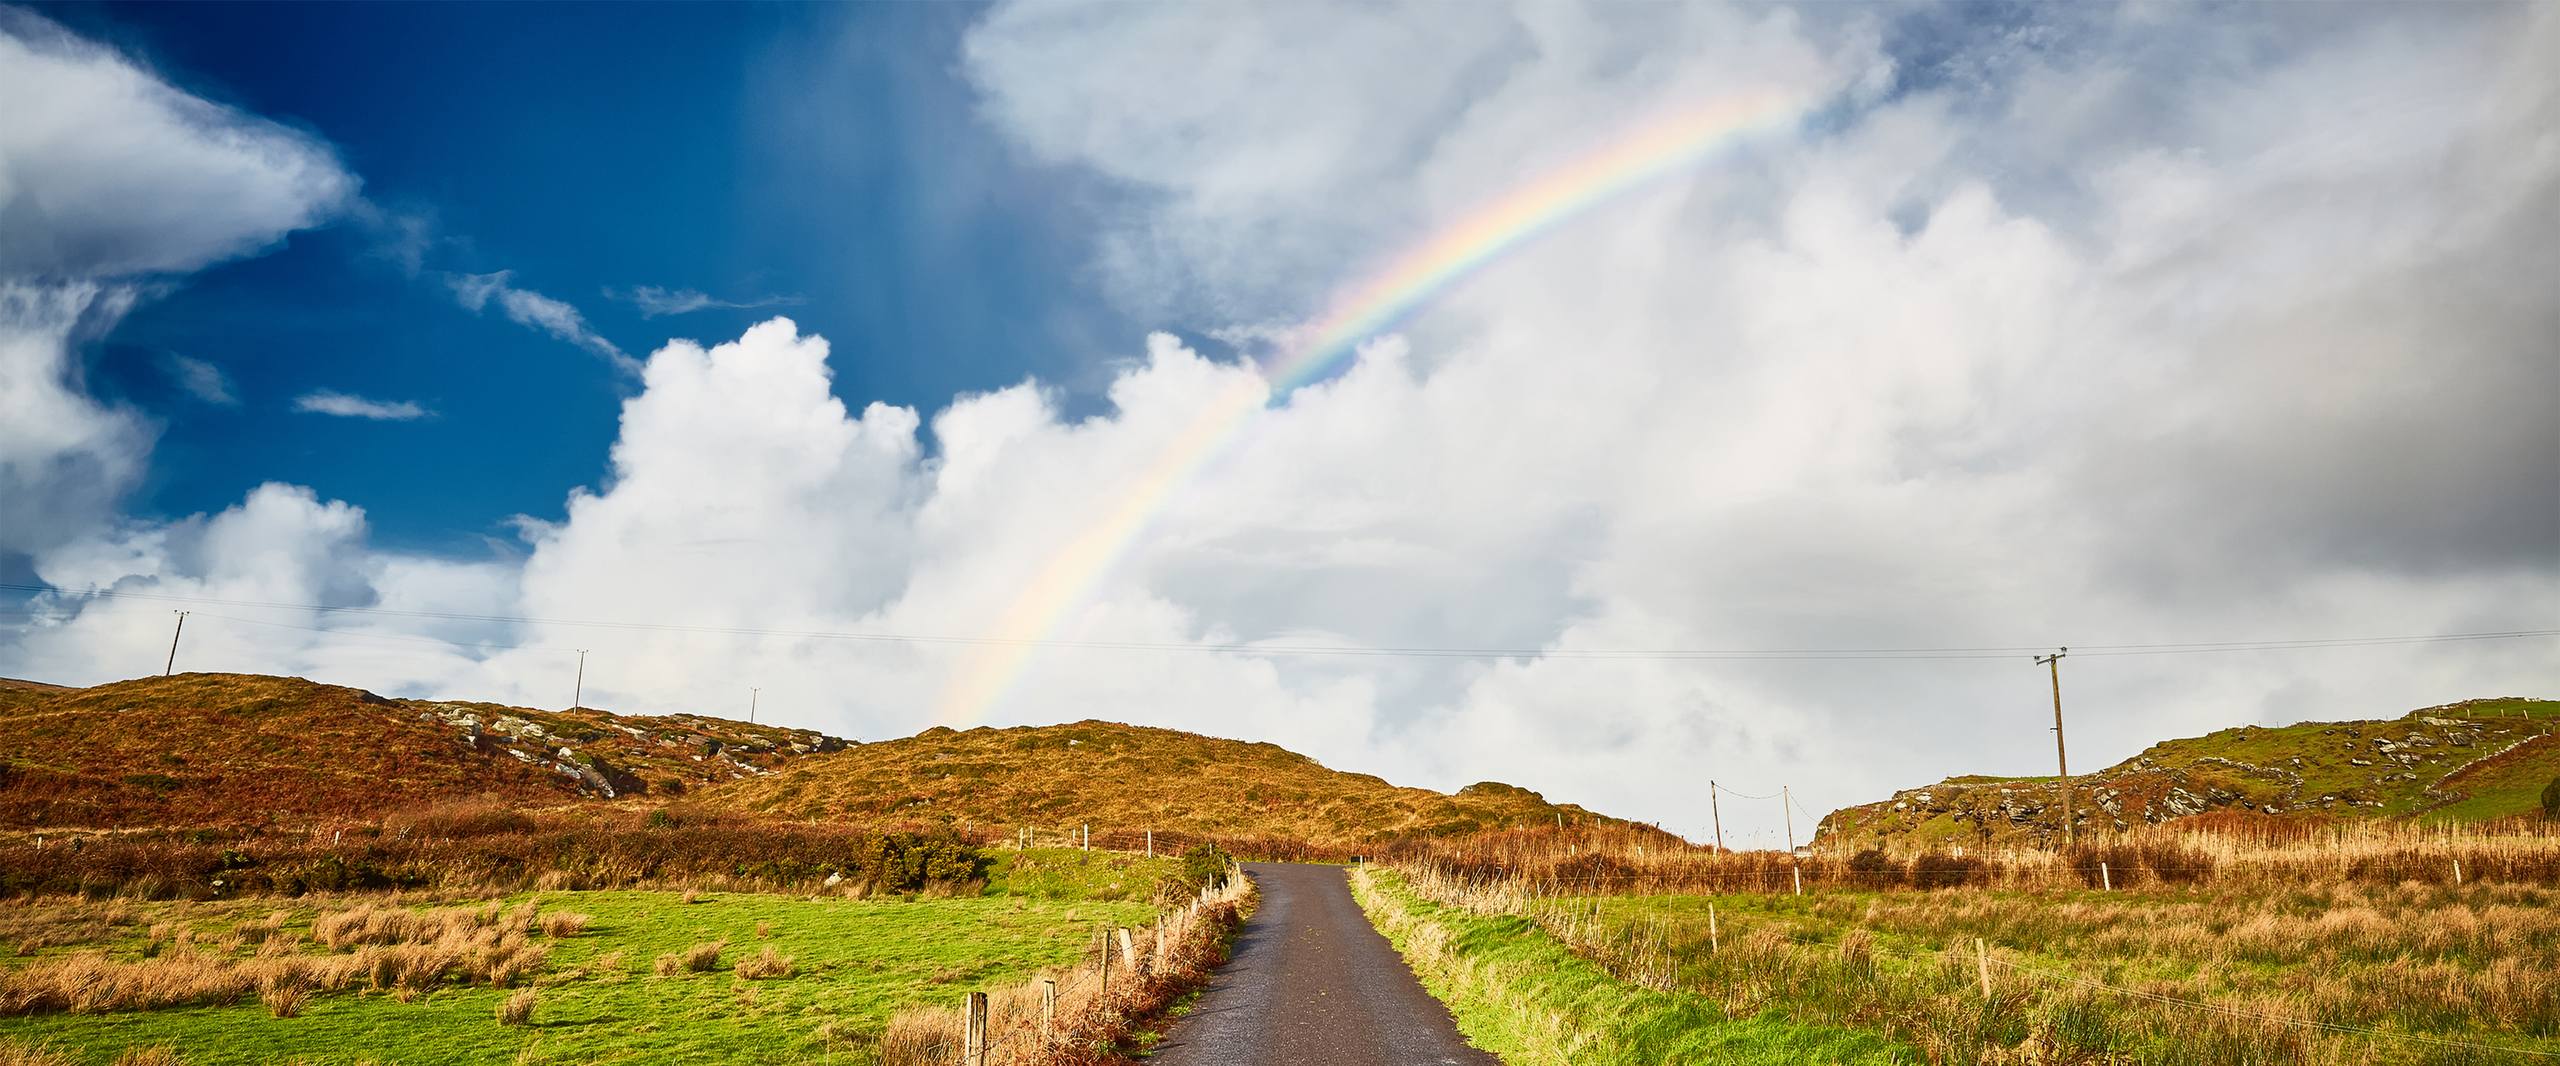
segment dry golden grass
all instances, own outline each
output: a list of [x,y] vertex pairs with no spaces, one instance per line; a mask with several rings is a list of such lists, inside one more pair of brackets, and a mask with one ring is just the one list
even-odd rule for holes
[[272,1016],[281,1019],[297,1017],[312,995],[309,990],[297,984],[277,984],[264,989],[260,995],[261,1002],[265,1004]]
[[593,920],[590,915],[580,913],[555,911],[542,914],[539,920],[539,925],[544,935],[556,939],[571,938],[583,933]]
[[[196,942],[186,922],[152,927],[141,959],[117,960],[94,950],[47,958],[0,973],[0,1016],[52,1011],[87,1012],[236,1002],[254,992],[281,1018],[300,1010],[309,995],[359,986],[416,992],[459,980],[507,988],[542,970],[549,950],[530,941],[525,930],[537,920],[535,904],[418,909],[369,903],[319,914],[313,921],[314,938],[328,953],[304,954],[299,933],[285,929],[284,911],[241,924],[215,944]],[[252,938],[238,935],[241,927],[262,930]]]
[[14,1040],[0,1040],[0,1066],[81,1066],[80,1060],[56,1051],[45,1045],[26,1043]]
[[500,1002],[495,1009],[495,1016],[500,1025],[517,1026],[528,1024],[537,1004],[537,992],[529,987],[517,991]]
[[124,1049],[115,1060],[115,1066],[185,1066],[184,1060],[173,1046],[166,1045],[154,1045]]
[[759,953],[741,959],[735,966],[735,974],[742,979],[753,980],[784,978],[790,977],[794,972],[792,956],[780,954],[772,945],[766,945]]
[[653,964],[654,973],[662,977],[690,972],[697,973],[715,970],[727,945],[726,941],[696,943],[682,952],[671,952],[658,956]]

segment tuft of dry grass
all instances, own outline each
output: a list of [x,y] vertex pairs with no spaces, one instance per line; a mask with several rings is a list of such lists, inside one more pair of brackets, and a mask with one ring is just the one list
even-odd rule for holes
[[260,995],[261,1002],[265,1004],[272,1016],[281,1019],[293,1018],[299,1015],[310,999],[310,990],[297,983],[285,983],[279,982],[264,989]]
[[185,1066],[184,1060],[172,1045],[154,1045],[152,1046],[128,1048],[120,1053],[115,1061],[115,1066]]
[[512,994],[498,1004],[495,1009],[495,1016],[500,1025],[519,1026],[529,1022],[537,1004],[537,994],[534,988],[527,987]]
[[654,959],[653,970],[659,976],[673,976],[688,972],[708,972],[717,968],[721,954],[727,945],[726,941],[696,943],[683,951],[663,954]]
[[741,979],[756,980],[791,977],[794,971],[793,957],[779,953],[772,945],[766,945],[758,954],[741,959],[735,966],[735,972]]
[[79,1060],[54,1050],[48,1045],[27,1043],[14,1040],[0,1040],[0,1066],[80,1066]]
[[770,939],[774,933],[773,927],[769,921],[759,921],[755,927],[755,936],[759,939]]
[[544,935],[556,939],[575,937],[585,931],[592,921],[592,916],[581,913],[555,911],[542,914],[539,920],[539,926]]

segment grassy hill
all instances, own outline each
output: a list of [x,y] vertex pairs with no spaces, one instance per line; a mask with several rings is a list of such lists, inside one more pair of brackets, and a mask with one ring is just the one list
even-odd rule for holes
[[939,727],[910,738],[879,742],[795,764],[774,775],[727,784],[709,795],[710,801],[783,816],[940,819],[986,827],[1036,827],[1045,839],[1088,823],[1097,834],[1138,832],[1288,838],[1333,845],[1356,845],[1402,835],[1443,834],[1592,817],[1579,806],[1551,804],[1530,790],[1487,781],[1452,794],[1392,785],[1374,776],[1336,771],[1275,745],[1222,739],[1172,730],[1089,721],[1064,725],[959,731]]
[[0,827],[226,826],[370,817],[439,800],[486,796],[529,806],[643,794],[666,795],[772,770],[795,758],[841,748],[847,743],[812,732],[695,716],[622,716],[594,710],[551,712],[489,704],[396,699],[296,678],[192,673],[72,689],[17,683],[0,688]]
[[[2416,711],[2397,719],[2307,723],[2275,728],[2244,726],[2157,744],[2123,763],[2073,779],[2073,809],[2080,832],[2120,829],[2215,811],[2246,811],[2305,819],[2416,818],[2473,821],[2536,812],[2542,788],[2560,774],[2560,702],[2517,698],[2474,700]],[[1815,839],[1819,846],[1913,848],[1952,844],[2049,843],[2059,832],[2056,778],[1964,776],[1895,793],[1890,799],[1836,811],[1822,820]]]

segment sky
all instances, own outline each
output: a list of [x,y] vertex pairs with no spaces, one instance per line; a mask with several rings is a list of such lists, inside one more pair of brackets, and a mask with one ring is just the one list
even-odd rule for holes
[[[188,609],[178,668],[292,673],[393,694],[566,705],[585,648],[583,702],[620,711],[744,714],[871,740],[923,729],[1103,718],[1281,743],[1337,766],[1440,789],[1498,779],[1704,837],[1707,784],[1798,798],[1797,833],[1823,811],[1958,773],[2046,773],[2052,696],[2035,651],[2074,646],[2062,669],[2074,766],[2103,767],[2159,739],[2244,723],[2383,716],[2472,696],[2560,694],[2560,94],[2560,17],[2550,5],[1573,5],[1530,3],[1234,5],[72,5],[0,10],[0,674],[87,685],[156,671],[179,608]],[[1725,803],[1728,835],[1773,845],[1787,825],[1775,802]]]

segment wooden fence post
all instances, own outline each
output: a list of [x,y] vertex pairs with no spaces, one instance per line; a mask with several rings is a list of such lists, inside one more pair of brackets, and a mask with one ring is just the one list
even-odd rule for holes
[[1126,927],[1117,930],[1117,939],[1125,967],[1133,974],[1138,971],[1138,963],[1130,932]]
[[1146,830],[1146,857],[1153,858],[1152,828]]
[[988,996],[983,990],[967,993],[965,1005],[965,1021],[963,1059],[966,1066],[987,1066],[988,1054]]
[[1708,906],[1709,910],[1710,941],[1711,953],[1720,952],[1720,934],[1715,906],[1711,901]]
[[1800,866],[1792,869],[1794,881],[1794,893],[1799,896],[1803,895],[1801,872]]
[[1089,823],[1080,824],[1081,844],[1082,851],[1090,852],[1090,840]]
[[2463,884],[2464,879],[2461,864],[2459,859],[2453,859],[2452,866],[2454,883],[2458,886]]
[[1987,946],[1982,938],[1976,937],[1975,941],[1980,985],[1982,993],[1987,1000],[1992,997],[1992,985],[1988,959]]
[[1155,922],[1152,969],[1161,975],[1166,969],[1168,958],[1168,949],[1163,919],[1160,915]]
[[1057,984],[1055,978],[1044,978],[1042,983],[1041,1032],[1044,1046],[1055,1042],[1054,1025],[1056,1004]]
[[2101,864],[2102,886],[2102,891],[2112,891],[2111,874],[2108,863],[2102,860]]

